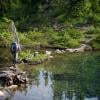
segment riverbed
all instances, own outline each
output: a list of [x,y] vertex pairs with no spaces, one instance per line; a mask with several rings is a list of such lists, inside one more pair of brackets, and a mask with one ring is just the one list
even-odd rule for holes
[[[36,65],[23,65],[25,64],[18,65],[22,70],[26,71],[29,78],[29,82],[25,85],[20,86],[16,89],[12,91],[10,91],[9,99],[7,100],[100,100],[100,77],[99,79],[100,73],[100,51],[96,52],[92,52],[80,53],[71,53],[57,54],[53,54],[54,58],[53,58],[46,62],[42,64]],[[1,69],[6,67],[11,64],[11,55],[9,55],[9,50],[5,49],[0,49],[0,67]]]

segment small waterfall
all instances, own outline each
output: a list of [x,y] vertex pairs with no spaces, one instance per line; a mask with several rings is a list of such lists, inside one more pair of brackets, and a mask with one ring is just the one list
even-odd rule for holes
[[15,43],[19,44],[19,40],[18,35],[16,31],[16,28],[14,22],[12,21],[10,25],[10,31],[12,34],[12,42],[17,42]]

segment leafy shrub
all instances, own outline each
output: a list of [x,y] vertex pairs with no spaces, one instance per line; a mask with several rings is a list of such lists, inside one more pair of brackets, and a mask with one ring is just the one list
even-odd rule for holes
[[93,27],[89,29],[86,33],[87,34],[96,34],[100,33],[100,28],[95,28]]
[[73,28],[69,29],[66,31],[69,33],[70,37],[74,39],[78,39],[82,37],[82,32],[79,31]]
[[[83,34],[81,34],[83,33],[77,30],[78,29],[70,28],[66,29],[58,32],[59,31],[55,31],[52,27],[44,27],[44,28],[40,30],[37,28],[36,28],[32,31],[22,33],[18,33],[19,35],[19,39],[21,44],[25,45],[28,44],[26,45],[33,44],[31,45],[37,44],[46,45],[50,45],[60,47],[68,47],[68,46],[70,47],[75,47],[76,44],[77,47],[78,43],[77,41],[79,41]],[[7,32],[2,32],[4,33],[0,34],[0,38],[2,42],[0,42],[1,43],[6,44],[10,44],[12,38],[11,34]],[[74,42],[75,39],[75,43]],[[72,43],[72,46],[71,45]]]
[[50,41],[49,40],[49,44],[54,45],[52,46],[65,47],[76,47],[80,44],[79,43],[80,38],[84,35],[82,33],[75,29],[66,29],[68,30],[64,30],[60,32],[55,33],[57,32],[55,32],[51,35],[52,37]]
[[[93,24],[97,26],[98,24],[100,27],[100,14],[98,13],[93,13],[89,15],[87,21],[89,23]],[[100,11],[99,10],[99,12],[100,12]]]
[[73,48],[78,47],[80,45],[78,40],[74,39],[70,39],[68,42],[68,47]]
[[47,58],[47,55],[45,54],[40,53],[35,55],[34,56],[34,52],[33,54],[30,50],[25,50],[27,51],[22,51],[19,53],[19,57],[20,59],[24,59],[29,60],[33,62],[36,61],[40,61],[41,60],[42,61]]
[[42,61],[46,59],[47,57],[47,55],[45,54],[39,53],[41,54],[39,54],[36,56],[32,58],[33,63],[35,61]]
[[11,42],[11,34],[8,32],[1,32],[0,35],[0,45],[4,45],[2,46],[6,45],[5,46],[10,44]]
[[19,58],[22,59],[32,59],[33,55],[30,50],[25,50],[27,51],[21,51],[19,54]]
[[100,44],[100,34],[96,37],[95,42],[96,42]]
[[31,31],[27,33],[26,36],[32,40],[34,41],[38,41],[41,40],[42,34],[41,32],[37,31]]
[[21,45],[22,44],[32,44],[32,41],[28,38],[24,35],[26,34],[19,33],[19,37]]
[[91,43],[93,47],[93,48],[98,49],[100,49],[100,35],[98,35],[94,40],[93,39]]
[[95,43],[95,41],[92,46],[94,49],[100,49],[100,44],[99,43]]

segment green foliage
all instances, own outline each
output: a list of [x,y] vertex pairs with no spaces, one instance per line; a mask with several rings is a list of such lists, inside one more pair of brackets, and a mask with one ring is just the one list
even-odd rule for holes
[[73,48],[78,47],[80,45],[78,40],[76,39],[70,39],[68,42],[68,47]]
[[87,34],[91,34],[89,35],[95,34],[95,35],[99,33],[100,33],[100,29],[99,26],[91,25],[88,26],[83,29],[86,30],[82,33]]
[[9,24],[11,20],[7,19],[9,18],[3,17],[4,18],[0,19],[0,32],[7,32],[8,30]]
[[1,46],[5,46],[9,45],[9,44],[11,41],[11,34],[8,32],[4,32],[0,33],[0,44]]
[[[77,47],[78,46],[80,41],[79,41],[82,37],[83,34],[77,30],[75,29],[70,28],[72,29],[70,29],[69,27],[69,29],[62,31],[58,33],[54,33],[52,37],[51,41],[49,41],[50,44],[55,46],[62,47]],[[75,41],[75,42],[74,43],[74,41]]]
[[94,42],[92,46],[94,49],[100,49],[100,44],[96,42]]
[[100,33],[100,28],[93,28],[95,27],[91,28],[85,33],[88,34],[95,34],[95,35]]
[[28,51],[21,51],[19,54],[19,58],[22,59],[32,59],[33,57],[33,55],[30,50],[26,50]]
[[[14,21],[17,27],[18,31],[25,32],[26,33],[21,33],[19,32],[20,42],[23,44],[37,44],[48,45],[64,47],[75,47],[79,45],[80,44],[80,40],[83,36],[82,32],[74,28],[75,25],[80,23],[83,24],[91,24],[95,26],[96,27],[100,27],[100,16],[99,12],[100,12],[99,0],[55,0],[37,0],[1,0],[0,3],[0,38],[1,44],[9,44],[10,42],[10,36],[8,36],[8,30],[9,24],[11,20],[15,20]],[[86,31],[86,34],[97,34],[100,32],[99,28],[92,28],[94,29],[89,29],[87,33]],[[61,27],[60,29],[59,31],[55,31],[53,28],[53,27],[55,24],[60,27]],[[74,27],[72,28],[67,28],[69,27]],[[7,36],[3,35],[6,34]],[[63,27],[64,25],[64,28],[62,28]]]
[[72,29],[68,29],[67,32],[69,33],[70,37],[74,39],[77,39],[81,38],[82,34],[83,33],[75,29],[71,28]]
[[21,33],[19,33],[20,41],[20,43],[24,45],[27,44],[31,44],[32,42],[30,39],[25,36],[25,34]]
[[32,58],[33,63],[35,61],[44,61],[47,57],[47,55],[45,54],[41,54],[43,53],[39,54],[36,56]]
[[42,36],[42,33],[38,31],[34,31],[36,30],[32,31],[31,31],[26,34],[26,37],[30,38],[32,41],[40,41]]
[[[93,25],[100,23],[100,14],[98,13],[92,13],[88,15],[87,22],[90,23],[95,24]],[[97,24],[96,26],[98,26]],[[100,26],[100,25],[99,24],[99,26]]]
[[[75,29],[69,28],[69,29],[58,32],[55,31],[51,28],[46,28],[40,31],[38,29],[34,29],[34,31],[32,31],[21,33],[19,32],[18,34],[20,42],[22,45],[28,45],[26,44],[31,45],[37,45],[35,44],[39,45],[37,44],[46,45],[50,45],[58,47],[75,47],[75,46],[79,45],[80,40],[83,34],[77,30]],[[10,33],[6,32],[2,32],[2,34],[0,34],[1,35],[0,37],[2,42],[7,45],[11,43],[11,38],[12,38]],[[75,39],[75,43],[74,41]],[[72,43],[72,46],[71,45]]]
[[100,33],[92,42],[92,44],[93,48],[98,49],[100,49]]
[[29,50],[25,50],[27,51],[21,51],[19,54],[19,59],[24,59],[28,60],[32,62],[37,61],[42,61],[46,59],[47,57],[47,55],[42,53],[37,54],[33,53]]
[[100,21],[100,16],[99,12],[100,12],[99,0],[67,0],[50,0],[52,1],[38,0],[39,1],[35,0],[34,1],[32,0],[1,0],[0,3],[0,14],[1,18],[2,16],[10,18],[17,22],[18,24],[19,29],[23,29],[24,25],[23,27],[24,24],[29,30],[31,26],[32,28],[34,23],[37,27],[36,23],[41,26],[41,25],[51,23],[49,22],[53,19],[62,23],[69,19],[69,18],[74,19],[78,18],[82,19],[89,20],[97,22]]
[[95,42],[99,43],[100,45],[100,35],[96,37]]

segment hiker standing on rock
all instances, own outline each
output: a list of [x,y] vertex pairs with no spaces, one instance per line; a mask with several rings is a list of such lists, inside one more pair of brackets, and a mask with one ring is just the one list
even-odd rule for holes
[[15,65],[18,58],[18,52],[20,49],[20,45],[15,42],[12,42],[10,49],[11,52],[13,56],[13,64]]
[[12,43],[10,47],[10,50],[13,56],[13,61],[14,67],[18,58],[18,51],[20,51],[20,47],[19,40],[16,30],[16,28],[13,21],[11,23],[10,30],[12,33]]

